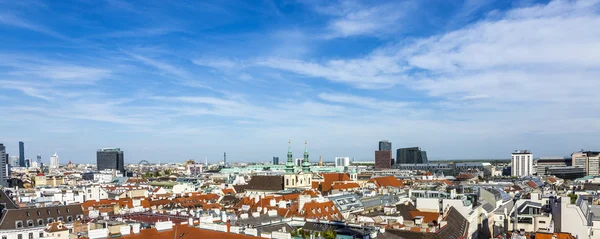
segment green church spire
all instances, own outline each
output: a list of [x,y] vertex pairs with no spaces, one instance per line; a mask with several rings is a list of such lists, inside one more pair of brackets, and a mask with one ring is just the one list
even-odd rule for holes
[[288,140],[288,148],[287,161],[285,165],[286,167],[285,169],[286,173],[293,173],[294,171],[294,165],[292,152],[291,147],[291,140]]
[[310,172],[310,168],[309,155],[307,147],[307,141],[305,141],[305,148],[304,157],[302,165],[302,170],[304,173],[308,173]]

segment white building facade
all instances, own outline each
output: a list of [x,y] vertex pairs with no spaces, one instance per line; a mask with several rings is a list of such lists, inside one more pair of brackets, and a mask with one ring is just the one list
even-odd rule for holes
[[512,153],[511,158],[512,167],[511,172],[511,176],[517,177],[521,177],[530,176],[533,174],[533,154],[528,150],[516,150]]
[[335,160],[335,166],[338,167],[346,167],[350,165],[350,158],[348,157],[336,157]]
[[55,154],[53,154],[50,158],[50,168],[59,168],[59,157],[56,152]]

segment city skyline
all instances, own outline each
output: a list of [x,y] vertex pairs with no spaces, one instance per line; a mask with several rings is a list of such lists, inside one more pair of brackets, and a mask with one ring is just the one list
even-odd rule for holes
[[600,85],[596,79],[600,72],[599,36],[600,6],[596,0],[556,1],[455,1],[431,5],[424,1],[338,1],[324,3],[319,1],[271,1],[233,4],[216,2],[159,4],[152,2],[93,1],[89,2],[7,1],[0,10],[0,56],[0,109],[6,117],[0,117],[0,141],[11,156],[19,155],[18,141],[25,142],[25,158],[35,159],[39,153],[45,163],[57,151],[63,162],[94,163],[97,148],[115,146],[127,152],[126,163],[149,162],[180,162],[188,159],[220,161],[225,151],[229,162],[269,161],[274,157],[285,158],[287,139],[291,137],[294,155],[301,155],[304,140],[309,140],[311,155],[322,155],[326,162],[342,156],[371,161],[381,139],[391,140],[393,148],[422,147],[430,159],[451,159],[508,158],[514,149],[527,148],[539,156],[567,155],[580,149],[599,150],[595,139],[600,130],[594,109],[600,105],[596,90]]

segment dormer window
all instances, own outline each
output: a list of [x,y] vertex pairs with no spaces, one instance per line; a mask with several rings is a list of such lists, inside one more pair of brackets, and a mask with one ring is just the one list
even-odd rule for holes
[[49,224],[54,222],[54,219],[52,218],[48,218],[47,221],[48,225]]
[[37,215],[40,216],[41,215],[40,211],[37,211]]
[[43,219],[38,219],[37,223],[38,221],[38,226],[43,226],[44,224]]
[[60,209],[57,209],[57,214],[60,214]]
[[34,224],[33,220],[27,220],[27,226],[29,227],[33,227],[34,225]]
[[51,215],[51,210],[47,210],[47,214],[50,215]]
[[27,217],[31,216],[30,213],[31,212],[26,212]]
[[15,225],[17,229],[23,228],[23,222],[21,221],[17,221],[16,220]]
[[70,208],[67,208],[66,211],[68,214],[70,212]]

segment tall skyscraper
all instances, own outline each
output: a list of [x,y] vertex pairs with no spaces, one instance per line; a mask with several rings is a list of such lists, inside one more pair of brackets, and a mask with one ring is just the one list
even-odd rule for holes
[[0,143],[0,185],[7,187],[8,185],[8,177],[9,179],[8,170],[8,160],[5,147],[4,145]]
[[350,158],[348,157],[336,157],[335,160],[335,166],[338,167],[345,167],[350,166]]
[[279,163],[279,157],[273,157],[272,165],[273,164],[274,165],[278,165]]
[[[533,154],[528,150],[515,150],[511,156],[511,164],[512,162],[511,170],[511,176],[520,177],[531,176],[533,173]],[[596,165],[596,173],[598,173],[598,165]]]
[[17,167],[21,166],[19,164],[19,156],[11,156],[6,158],[8,158],[8,163],[13,167]]
[[428,163],[428,161],[426,151],[422,151],[419,147],[411,147],[409,148],[401,148],[397,149],[396,165],[397,164],[424,164]]
[[59,157],[55,151],[55,154],[50,157],[50,168],[57,169],[55,168],[59,168],[60,163],[59,162]]
[[25,167],[25,157],[24,146],[24,142],[20,141],[19,142],[19,166],[21,167]]
[[125,172],[123,152],[118,148],[105,148],[97,150],[97,166],[98,170],[102,170],[111,169],[117,170],[121,172]]
[[381,140],[383,141],[379,141],[379,151],[391,151],[392,149],[392,143],[390,141],[386,140]]
[[387,150],[385,151],[375,151],[375,168],[378,169],[387,169],[391,168],[392,152],[392,151]]

